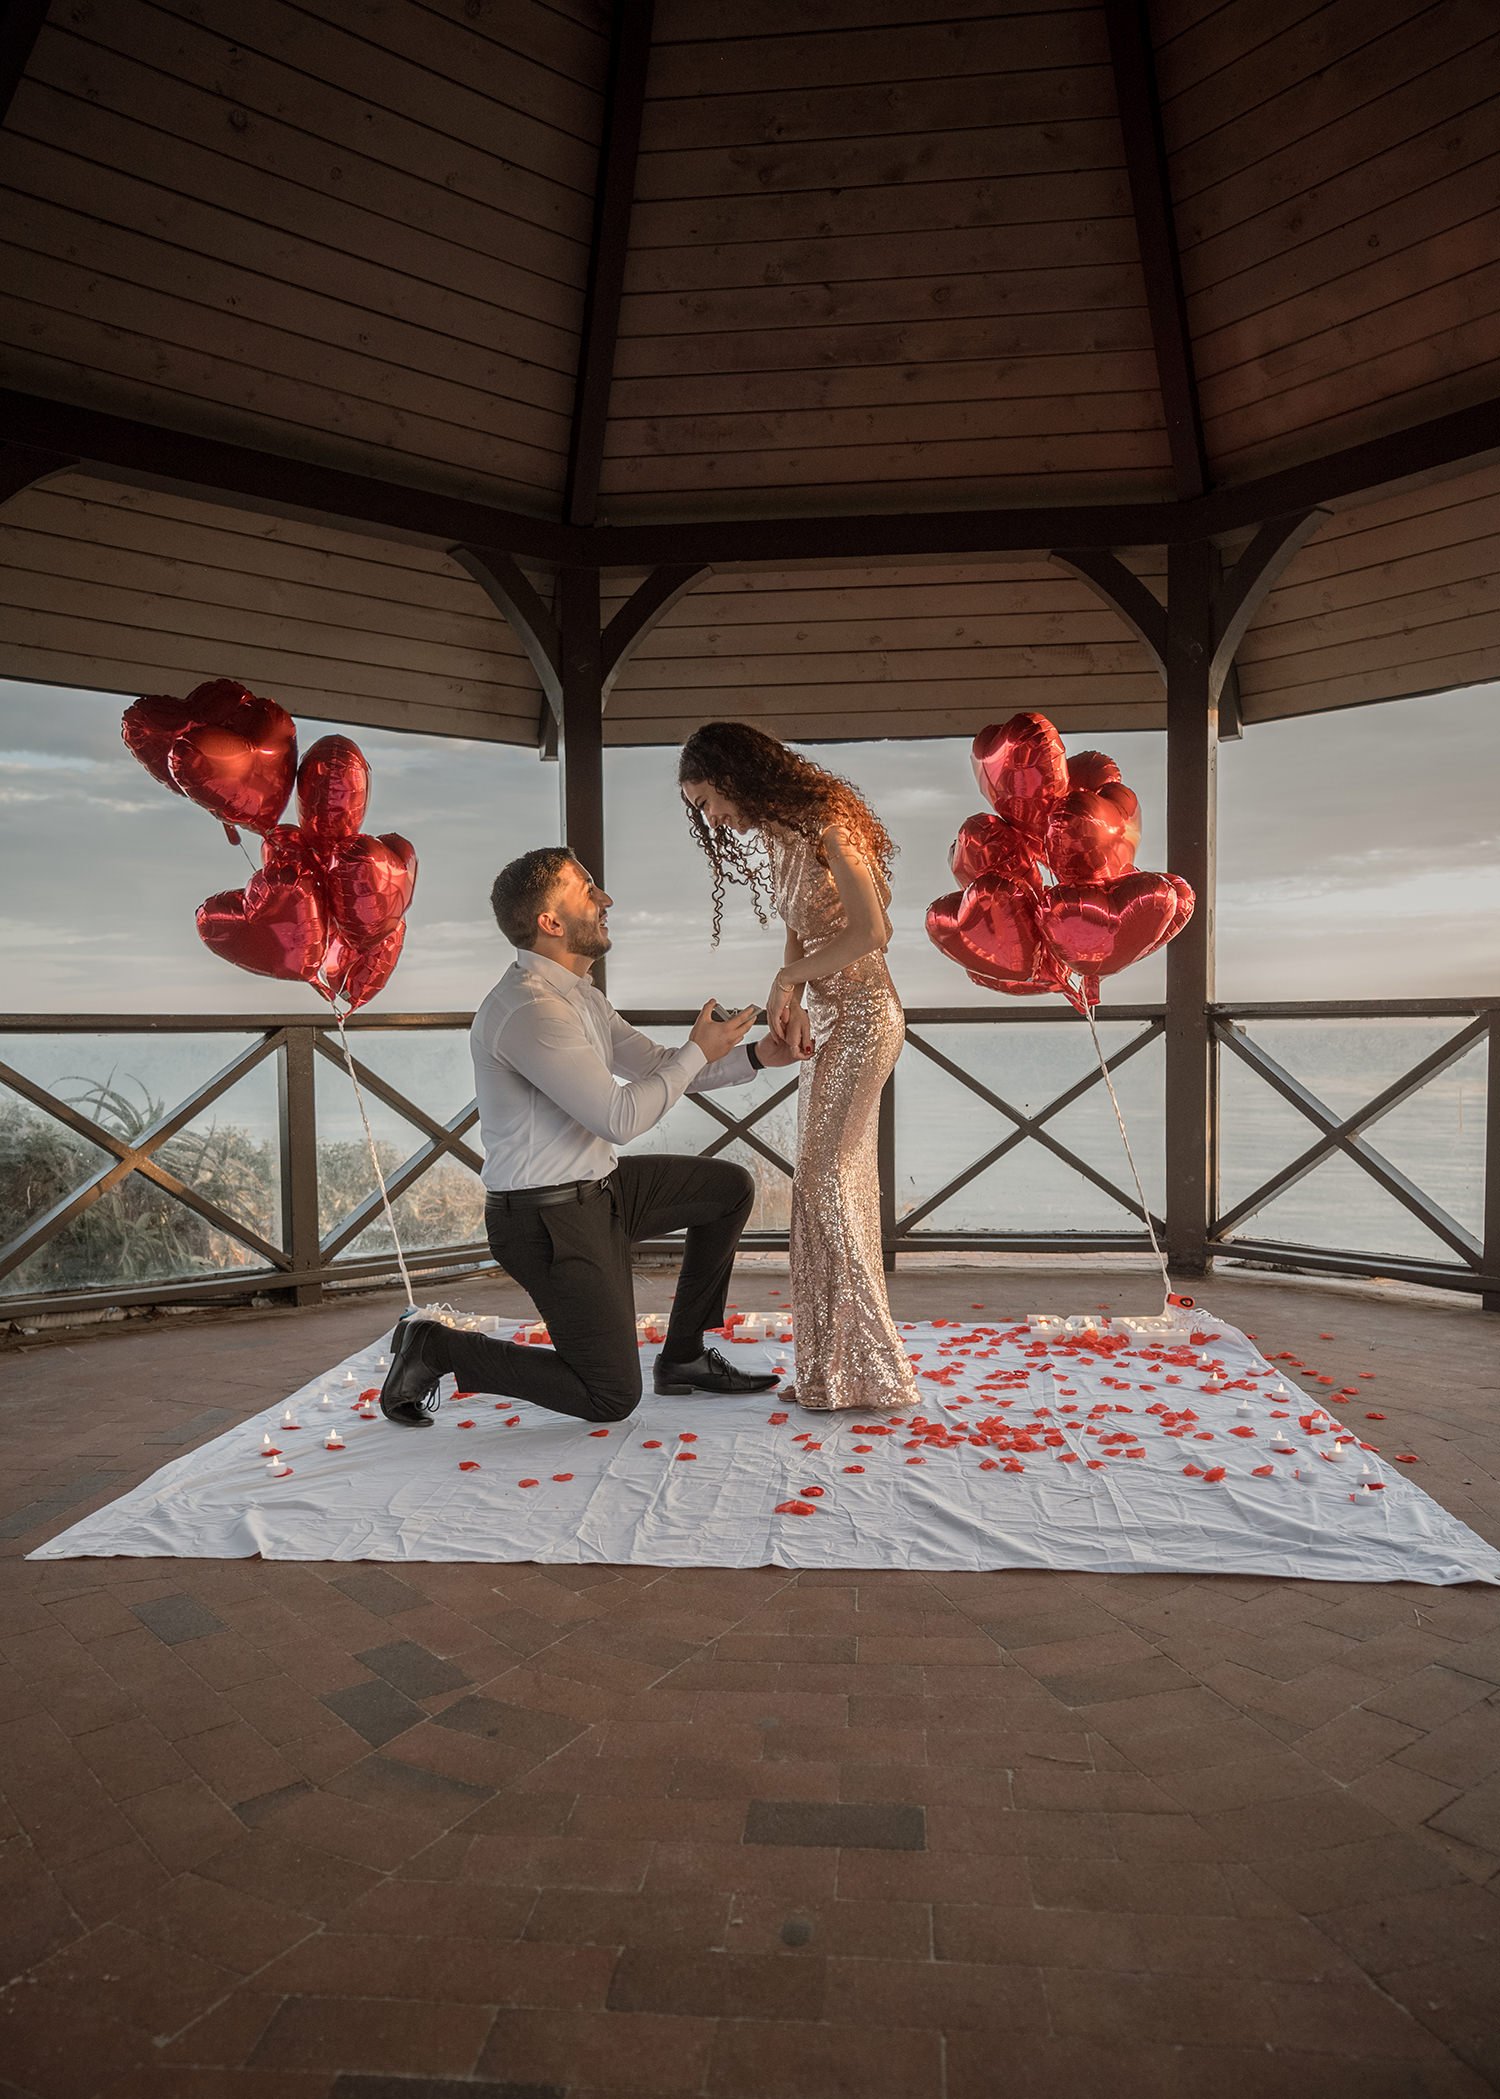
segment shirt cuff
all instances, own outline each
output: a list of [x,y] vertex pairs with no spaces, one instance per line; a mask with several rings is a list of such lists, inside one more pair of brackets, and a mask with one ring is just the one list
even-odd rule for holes
[[677,1054],[685,1066],[689,1080],[695,1077],[706,1067],[709,1061],[700,1045],[691,1040],[684,1044]]

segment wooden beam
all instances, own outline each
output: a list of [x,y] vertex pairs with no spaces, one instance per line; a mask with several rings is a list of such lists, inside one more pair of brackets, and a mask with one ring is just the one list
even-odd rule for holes
[[1212,1022],[1209,1007],[1214,995],[1215,935],[1217,696],[1211,687],[1213,548],[1207,540],[1170,548],[1168,581],[1167,738],[1167,866],[1191,883],[1197,899],[1193,917],[1166,949],[1167,985],[1165,1072],[1167,1256],[1174,1268],[1188,1276],[1206,1272],[1214,1190]]
[[[605,884],[600,590],[597,570],[569,567],[559,577],[559,604],[562,645],[562,702],[560,742],[563,838],[597,882]],[[596,980],[602,981],[602,964],[595,969]]]
[[234,507],[447,550],[456,543],[551,562],[582,555],[582,537],[549,520],[375,476],[354,473],[11,390],[0,390],[0,442],[71,458],[83,470],[98,477],[230,504]]
[[693,587],[697,580],[711,572],[703,566],[677,565],[655,569],[613,616],[603,631],[601,654],[603,695],[606,699],[616,677],[632,653],[672,607]]
[[1216,695],[1221,693],[1244,634],[1257,608],[1292,558],[1331,514],[1319,508],[1265,523],[1229,571],[1216,584],[1213,601],[1213,650],[1209,680]]
[[56,473],[73,469],[78,463],[75,459],[0,441],[0,506],[15,495]]
[[1210,483],[1177,241],[1149,18],[1146,0],[1104,0],[1113,75],[1166,428],[1178,497],[1189,500],[1203,495]]
[[1175,530],[1186,536],[1232,532],[1313,509],[1400,481],[1468,464],[1476,467],[1500,450],[1500,401],[1498,397],[1229,488],[1220,488],[1196,504],[1181,507]]
[[35,44],[45,21],[49,0],[5,0],[0,7],[0,125],[4,125],[16,90],[25,74]]
[[48,455],[99,478],[150,487],[396,541],[511,555],[555,566],[625,567],[766,565],[784,567],[834,562],[1081,550],[1185,543],[1245,529],[1398,481],[1478,462],[1500,451],[1500,398],[1250,482],[1185,502],[691,521],[582,528],[403,483],[345,471],[14,391],[0,390],[0,443]]
[[615,0],[578,369],[564,496],[564,518],[570,525],[591,526],[596,517],[627,255],[652,36],[653,0]]
[[557,625],[546,605],[519,567],[507,555],[465,547],[450,548],[450,557],[474,579],[504,616],[524,648],[541,685],[544,698],[555,717],[560,716],[562,704],[561,641]]
[[1148,651],[1154,668],[1164,677],[1166,673],[1168,611],[1147,586],[1113,553],[1101,550],[1077,550],[1070,553],[1054,551],[1050,559],[1074,572],[1102,602],[1124,619]]

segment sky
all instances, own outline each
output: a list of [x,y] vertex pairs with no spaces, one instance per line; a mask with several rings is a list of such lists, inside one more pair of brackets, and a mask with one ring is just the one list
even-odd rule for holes
[[[1495,992],[1500,945],[1500,687],[1490,686],[1254,727],[1220,749],[1219,997],[1226,999],[1468,996]],[[0,680],[0,1008],[14,1012],[272,1012],[323,1009],[313,991],[236,971],[198,942],[193,912],[205,895],[244,883],[251,868],[209,816],[155,783],[122,747],[118,719],[129,698]],[[492,875],[512,855],[559,837],[558,770],[526,750],[299,720],[301,748],[334,729],[355,735],[373,767],[370,831],[400,830],[416,844],[421,864],[403,960],[372,1012],[471,1010],[511,958],[487,908]],[[688,834],[674,785],[675,749],[614,751],[606,765],[606,884],[616,899],[609,990],[618,1005],[697,1005],[712,995],[732,1005],[762,1000],[780,954],[779,934],[758,927],[743,893],[731,890],[721,949],[710,949],[707,867]],[[952,887],[945,856],[958,822],[981,806],[962,740],[804,747],[865,791],[897,841],[892,969],[908,1006],[989,1000],[928,944],[921,929],[927,902]],[[1165,737],[1140,732],[1067,739],[1071,748],[1106,748],[1142,801],[1141,868],[1163,866]],[[1105,996],[1146,1002],[1163,996],[1165,966],[1159,956],[1109,981]]]

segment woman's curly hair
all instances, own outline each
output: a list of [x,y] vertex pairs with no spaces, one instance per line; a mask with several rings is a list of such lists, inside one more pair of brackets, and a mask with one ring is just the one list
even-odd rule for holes
[[[678,772],[679,784],[706,783],[733,803],[744,819],[763,833],[769,823],[810,838],[824,867],[828,864],[820,833],[833,823],[843,826],[856,850],[877,868],[888,887],[896,848],[882,822],[850,782],[807,759],[773,737],[743,722],[712,722],[694,731],[682,748]],[[710,826],[696,806],[687,803],[688,824],[711,866],[713,907],[713,944],[720,942],[726,883],[745,884],[761,925],[769,923],[769,870],[749,853],[740,838],[726,828]]]

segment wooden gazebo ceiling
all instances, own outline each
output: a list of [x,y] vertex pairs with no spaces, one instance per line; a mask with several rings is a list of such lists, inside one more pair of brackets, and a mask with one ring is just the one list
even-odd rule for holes
[[[596,544],[611,606],[656,558],[624,528],[704,525],[705,571],[624,663],[607,705],[610,741],[669,741],[707,713],[738,713],[800,737],[965,733],[996,711],[1034,704],[1080,730],[1160,725],[1162,680],[1148,645],[1053,550],[1089,543],[1039,515],[1036,537],[846,561],[793,540],[797,520],[1109,506],[1114,551],[1161,596],[1170,518],[1328,457],[1500,399],[1500,28],[1492,0],[1152,0],[1148,33],[1135,1],[661,0],[623,5],[614,42],[604,0],[51,0],[0,131],[0,332],[10,387],[56,406],[31,422],[73,460],[5,505],[0,675],[131,691],[233,670],[310,714],[532,743],[542,702],[531,664],[452,546],[500,543],[537,573]],[[1452,448],[1416,480],[1421,452],[1329,484],[1329,518],[1293,559],[1239,647],[1238,710],[1249,721],[1500,677],[1500,478]],[[258,480],[201,446],[179,479],[141,465],[154,430],[295,464],[282,517]],[[423,497],[409,530],[338,475]],[[68,411],[103,412],[127,437],[69,437]],[[27,412],[12,399],[0,436],[25,446]],[[1232,553],[1234,515],[1207,508],[1207,526]],[[750,546],[731,521],[787,521]]]

